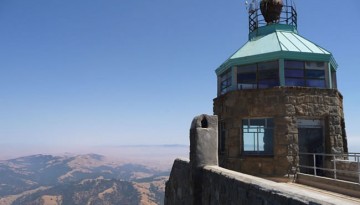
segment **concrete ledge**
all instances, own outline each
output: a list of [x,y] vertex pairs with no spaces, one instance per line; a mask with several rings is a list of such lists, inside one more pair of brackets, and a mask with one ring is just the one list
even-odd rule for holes
[[[339,204],[341,201],[333,201],[317,193],[315,193],[311,190],[297,189],[285,183],[278,183],[265,179],[229,170],[215,166],[206,166],[204,169],[204,177],[208,179],[202,180],[205,182],[212,181],[212,183],[207,186],[210,188],[208,195],[212,195],[218,193],[234,193],[228,195],[222,199],[219,196],[219,202],[222,202],[226,197],[236,201],[242,201],[238,204],[286,204],[290,205],[311,204],[322,205]],[[220,190],[217,185],[223,185],[219,187],[226,187],[225,190]],[[240,187],[241,192],[235,192],[231,190],[239,190]],[[235,185],[231,188],[230,188],[229,184]],[[216,177],[219,181],[215,181]]]
[[322,177],[310,175],[299,173],[297,176],[297,181],[298,183],[314,187],[321,189],[339,193],[350,196],[358,198],[360,198],[360,184],[352,182],[345,181]]
[[[218,204],[240,205],[255,204],[268,204],[279,205],[283,204],[290,205],[339,205],[349,205],[360,204],[360,200],[345,196],[341,197],[312,189],[292,183],[278,183],[261,178],[233,171],[216,166],[207,166],[200,168],[201,174],[192,179],[191,167],[188,159],[176,159],[171,172],[169,180],[166,184],[165,201],[165,205],[179,205]],[[195,195],[194,190],[194,182],[198,182],[201,187],[201,191],[200,195]],[[356,192],[360,193],[359,189],[354,190],[357,186],[349,185],[349,189],[353,189],[352,194]],[[314,181],[312,178],[308,181]]]

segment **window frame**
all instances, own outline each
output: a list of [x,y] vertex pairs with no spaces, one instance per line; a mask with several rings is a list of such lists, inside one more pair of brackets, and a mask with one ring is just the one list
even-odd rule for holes
[[[266,118],[246,118],[242,119],[241,134],[241,143],[242,141],[241,150],[243,155],[246,156],[273,156],[274,154],[274,141],[275,131],[274,118],[268,118],[270,117]],[[247,133],[252,133],[254,138],[254,143],[250,146],[254,146],[254,150],[253,151],[245,149],[245,134]],[[263,149],[263,150],[260,149],[260,145],[259,141],[261,140],[265,141],[264,140],[266,136],[266,133],[269,134],[270,138],[266,138],[269,140],[269,150],[266,150],[265,145],[267,144],[264,142],[262,143]],[[261,127],[261,126],[256,127],[256,124],[251,123],[255,121],[260,121],[262,120],[264,121],[263,125],[265,126]],[[253,132],[256,128],[257,132]],[[261,132],[261,129],[263,129],[263,132]],[[251,129],[252,131],[249,130]],[[269,131],[271,132],[266,132]]]
[[220,77],[220,83],[219,88],[220,94],[224,94],[228,92],[232,85],[232,70],[230,67],[228,70],[223,73]]
[[[272,61],[268,61],[256,63],[237,66],[237,89],[241,90],[258,89],[263,89],[275,87],[280,86],[280,80],[279,75],[280,65],[278,60],[274,60]],[[251,78],[245,78],[246,74],[248,77],[252,76],[256,76]]]
[[[327,81],[326,62],[320,61],[309,61],[289,60],[285,60],[284,63],[284,72],[285,86],[297,86],[302,87],[323,88],[327,88]],[[290,75],[291,71],[299,71],[299,75],[301,70],[302,71],[302,75],[296,76],[292,76]],[[321,66],[318,65],[321,64]],[[318,76],[315,75],[320,75]]]

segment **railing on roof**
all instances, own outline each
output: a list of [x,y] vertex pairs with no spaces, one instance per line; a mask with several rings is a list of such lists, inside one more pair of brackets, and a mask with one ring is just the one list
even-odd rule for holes
[[[298,166],[300,173],[311,174],[315,176],[320,176],[354,182],[360,184],[360,153],[348,153],[334,154],[312,153],[299,153],[300,162]],[[308,162],[313,161],[310,163]]]
[[[291,25],[297,28],[297,14],[296,10],[294,6],[284,5],[282,9],[282,10],[279,21],[276,23],[282,24]],[[257,5],[253,10],[249,10],[249,32],[253,32],[254,31],[258,28],[262,26],[266,26],[267,24],[264,18],[261,13],[260,9]]]

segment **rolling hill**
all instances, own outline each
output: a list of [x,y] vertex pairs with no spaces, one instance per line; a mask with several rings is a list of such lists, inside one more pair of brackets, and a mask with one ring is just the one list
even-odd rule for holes
[[94,154],[85,154],[87,155],[65,156],[41,155],[34,155],[8,160],[0,161],[0,205],[9,205],[13,204],[30,205],[41,204],[54,205],[67,204],[65,205],[79,204],[163,204],[164,186],[169,174],[169,170],[161,170],[140,164],[112,162],[102,155]]

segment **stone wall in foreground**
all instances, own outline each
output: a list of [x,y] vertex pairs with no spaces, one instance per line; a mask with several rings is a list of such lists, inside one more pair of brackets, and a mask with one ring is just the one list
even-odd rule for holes
[[[307,193],[298,193],[285,187],[282,187],[282,184],[270,181],[256,177],[225,169],[217,166],[206,166],[200,169],[201,175],[197,178],[192,178],[190,162],[187,160],[181,159],[177,159],[174,163],[169,180],[166,185],[165,196],[165,205],[197,205],[201,204],[208,205],[217,205],[221,204],[232,205],[246,205],[250,204],[261,205],[265,204],[280,205],[286,204],[288,205],[317,204],[333,204],[331,203],[310,197],[309,197]],[[194,194],[193,183],[197,183],[202,187],[199,195]]]

